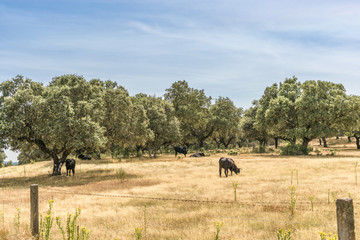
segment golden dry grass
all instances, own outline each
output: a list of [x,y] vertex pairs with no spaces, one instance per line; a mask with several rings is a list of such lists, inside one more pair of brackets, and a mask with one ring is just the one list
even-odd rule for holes
[[[75,177],[50,177],[52,162],[42,162],[24,166],[9,167],[0,170],[0,210],[4,215],[4,227],[0,216],[0,239],[29,239],[29,184],[39,184],[40,212],[44,215],[48,208],[48,200],[53,199],[55,216],[60,216],[64,225],[67,213],[75,213],[75,209],[81,208],[82,212],[78,220],[79,225],[91,231],[91,239],[135,239],[135,228],[142,228],[145,235],[144,211],[146,203],[146,235],[142,239],[214,239],[216,234],[215,221],[224,223],[220,233],[220,239],[238,240],[275,239],[278,229],[293,229],[293,239],[320,239],[318,232],[337,233],[334,199],[351,196],[354,200],[356,230],[359,233],[360,221],[358,212],[359,202],[360,172],[358,185],[355,179],[355,163],[360,155],[353,143],[349,144],[343,139],[339,140],[331,139],[328,146],[337,150],[336,155],[331,157],[331,151],[325,150],[318,146],[318,142],[314,142],[314,147],[322,151],[322,155],[291,157],[280,156],[276,153],[268,154],[242,154],[232,157],[242,170],[240,175],[219,178],[218,159],[225,154],[216,154],[202,158],[176,158],[172,155],[163,155],[156,159],[138,159],[119,162],[109,159],[98,161],[78,161]],[[295,215],[291,218],[289,209],[290,197],[291,173],[297,196]],[[21,226],[19,234],[15,232],[14,219],[17,211],[16,207],[21,209]],[[60,232],[55,223],[52,230],[52,239],[61,239]],[[116,173],[117,169],[123,169],[127,174],[124,180],[119,180]],[[234,202],[234,194],[233,183],[238,183],[237,192],[237,202]],[[311,211],[309,196],[314,196],[314,211]],[[222,201],[230,203],[217,203],[213,201]],[[181,201],[186,199],[199,201]]]

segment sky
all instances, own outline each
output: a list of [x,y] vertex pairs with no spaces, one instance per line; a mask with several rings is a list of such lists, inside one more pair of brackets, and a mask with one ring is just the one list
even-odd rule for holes
[[349,0],[274,0],[120,0],[0,0],[0,81],[8,80],[19,74],[46,85],[53,77],[65,74],[76,74],[84,76],[88,80],[95,78],[115,81],[126,88],[132,96],[139,93],[162,96],[172,83],[185,79],[191,88],[204,89],[206,95],[215,99],[221,96],[230,98],[237,107],[250,108],[252,100],[260,98],[265,88],[295,75],[302,82],[309,80],[320,80],[342,83],[349,94],[360,95],[360,30],[360,2]]

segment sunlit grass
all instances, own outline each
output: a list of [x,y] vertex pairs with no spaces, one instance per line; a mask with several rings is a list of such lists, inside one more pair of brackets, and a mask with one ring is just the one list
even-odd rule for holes
[[[82,212],[78,220],[90,233],[90,239],[135,239],[135,228],[142,229],[143,239],[146,231],[146,239],[214,239],[217,233],[214,223],[223,223],[218,239],[275,239],[279,229],[291,229],[292,239],[319,239],[319,232],[336,233],[336,219],[334,199],[351,196],[354,200],[356,213],[360,203],[356,181],[354,181],[354,164],[360,155],[353,145],[353,150],[346,144],[346,151],[339,150],[334,156],[322,155],[290,157],[278,156],[273,153],[267,154],[246,154],[239,151],[239,155],[231,157],[242,170],[240,174],[220,179],[218,173],[218,160],[224,153],[212,153],[210,157],[198,158],[176,158],[172,155],[163,155],[156,159],[135,159],[120,161],[110,159],[86,161],[78,161],[75,176],[50,177],[52,162],[42,162],[26,165],[26,175],[23,166],[0,169],[0,210],[4,217],[4,225],[0,220],[0,234],[12,239],[20,235],[29,240],[29,185],[39,183],[40,213],[46,214],[49,200],[54,200],[53,210],[56,216],[66,219],[66,214],[81,207]],[[293,217],[289,208],[291,201],[291,192],[289,188],[292,180],[296,188],[296,201]],[[56,239],[62,239],[62,234],[59,229],[53,228],[51,235]],[[14,222],[15,216],[20,218],[20,228],[18,234]],[[355,214],[355,223],[360,222],[359,213]],[[336,140],[328,140],[329,147],[336,143]],[[291,169],[297,169],[293,174],[293,180]],[[230,203],[218,203],[214,201],[222,201]],[[185,200],[202,200],[197,202]],[[147,209],[144,215],[144,205]],[[341,146],[348,143],[341,142]],[[357,224],[356,231],[360,230]]]

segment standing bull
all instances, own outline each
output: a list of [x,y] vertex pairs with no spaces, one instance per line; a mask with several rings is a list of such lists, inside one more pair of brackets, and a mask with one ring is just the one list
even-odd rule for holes
[[231,176],[233,171],[237,174],[240,173],[240,168],[237,167],[233,159],[232,158],[228,158],[222,157],[219,159],[219,174],[221,178],[221,171],[223,167],[226,177],[228,177],[228,170],[232,171],[231,172]]
[[186,158],[187,151],[187,149],[188,148],[184,147],[185,148],[177,146],[174,148],[175,152],[175,158],[177,155],[177,153],[183,153]]
[[75,169],[76,161],[73,159],[66,159],[66,165],[67,177],[68,175],[70,176],[71,174],[71,170],[73,173],[73,177],[75,173]]

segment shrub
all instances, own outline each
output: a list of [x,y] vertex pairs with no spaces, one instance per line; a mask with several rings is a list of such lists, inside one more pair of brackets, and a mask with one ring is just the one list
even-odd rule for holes
[[280,147],[280,155],[308,155],[313,149],[310,147],[309,147],[304,151],[303,152],[302,145],[296,144],[289,144],[286,146]]
[[124,180],[126,177],[126,173],[124,169],[123,168],[119,168],[121,169],[116,170],[116,178],[119,180]]
[[253,153],[265,153],[266,151],[266,147],[261,145],[257,146],[254,146],[253,149]]
[[238,155],[238,151],[233,149],[231,149],[228,153],[228,155]]
[[291,240],[292,238],[291,234],[291,230],[287,230],[279,229],[277,233],[277,240]]

